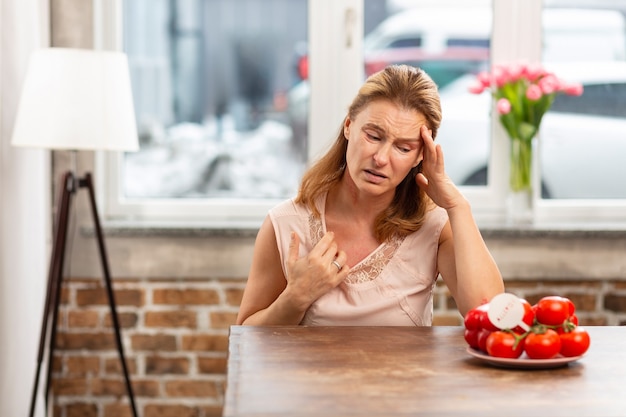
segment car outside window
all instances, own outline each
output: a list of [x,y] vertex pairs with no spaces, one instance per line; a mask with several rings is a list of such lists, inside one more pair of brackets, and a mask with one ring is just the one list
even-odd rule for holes
[[622,118],[626,117],[626,75],[623,83],[587,84],[584,88],[584,94],[580,97],[575,97],[564,95],[560,95],[556,97],[550,111],[557,113],[581,114],[586,115]]
[[468,48],[472,47],[479,48],[490,48],[490,39],[485,38],[485,39],[460,38],[450,38],[446,43],[448,47],[463,47]]
[[418,47],[422,46],[422,41],[421,37],[416,37],[418,38],[410,38],[398,39],[394,41],[391,42],[388,46],[388,48],[407,48]]

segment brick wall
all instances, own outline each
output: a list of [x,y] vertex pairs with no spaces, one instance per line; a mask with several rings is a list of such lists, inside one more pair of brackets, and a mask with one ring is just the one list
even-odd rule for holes
[[[220,416],[224,399],[228,328],[234,322],[245,283],[243,280],[231,279],[124,280],[116,279],[114,285],[125,350],[139,415],[143,417],[205,417]],[[62,294],[56,350],[53,366],[54,414],[58,417],[124,417],[132,416],[114,340],[106,294],[99,279],[65,279]],[[535,281],[507,281],[507,290],[533,303],[545,295],[565,295],[576,303],[581,325],[626,325],[626,281]],[[439,283],[435,296],[435,325],[459,325],[461,319],[445,286]]]
[[[242,280],[215,279],[205,280],[116,280],[114,285],[123,342],[139,415],[145,417],[199,417],[220,416],[222,410],[228,342],[228,328],[235,320],[244,284]],[[68,279],[63,287],[53,373],[55,417],[124,417],[132,415],[114,339],[106,293],[99,279]]]

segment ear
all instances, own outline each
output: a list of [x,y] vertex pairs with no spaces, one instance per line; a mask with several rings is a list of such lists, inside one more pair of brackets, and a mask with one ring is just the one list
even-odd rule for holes
[[347,140],[349,140],[350,132],[350,127],[351,121],[349,117],[346,117],[344,121],[343,132],[346,139]]

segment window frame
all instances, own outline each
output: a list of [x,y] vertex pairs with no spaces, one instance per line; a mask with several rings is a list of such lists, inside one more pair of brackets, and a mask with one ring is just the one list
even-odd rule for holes
[[[311,89],[309,125],[309,161],[314,160],[330,145],[343,118],[348,104],[360,86],[363,73],[362,43],[364,0],[309,0],[309,45],[312,58],[309,69]],[[191,200],[169,199],[123,199],[119,190],[123,153],[95,152],[95,162],[98,196],[104,221],[109,223],[201,226],[207,228],[256,228],[261,224],[269,209],[280,201],[273,199],[246,200],[242,199],[197,199]],[[492,0],[493,18],[491,45],[491,64],[519,61],[536,62],[541,60],[542,0]],[[508,189],[508,163],[509,141],[497,118],[491,120],[491,152],[489,158],[488,185],[477,187],[459,187],[472,205],[474,215],[480,226],[506,225],[506,204]],[[534,157],[534,186],[535,228],[544,225],[591,224],[612,224],[626,221],[626,200],[543,200],[540,195],[539,157]],[[122,0],[94,0],[94,44],[96,49],[122,50]],[[343,38],[347,42],[335,42]]]
[[[311,96],[310,123],[310,138],[309,142],[308,157],[309,161],[321,154],[330,143],[351,99],[358,89],[361,77],[353,76],[361,71],[362,26],[363,0],[315,0],[308,3],[309,23],[309,35],[310,51],[316,58],[310,63],[311,85],[318,91],[325,91]],[[215,228],[242,228],[259,227],[269,209],[278,203],[279,199],[197,199],[191,200],[169,199],[127,199],[121,196],[119,178],[122,174],[122,153],[97,152],[95,156],[95,168],[98,179],[99,199],[105,221],[111,223],[176,224],[200,224],[204,227]],[[122,0],[94,0],[94,43],[96,49],[123,50]],[[336,47],[334,39],[350,38],[350,47]],[[347,20],[351,24],[343,26]]]

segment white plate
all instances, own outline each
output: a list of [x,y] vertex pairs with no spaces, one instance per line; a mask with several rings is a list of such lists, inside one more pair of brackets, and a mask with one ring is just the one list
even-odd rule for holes
[[515,359],[494,357],[467,346],[467,352],[474,357],[479,359],[482,361],[495,366],[507,368],[530,369],[545,369],[561,367],[565,366],[572,362],[579,360],[583,356],[567,357],[560,356],[550,359],[530,359],[524,352],[521,357]]

